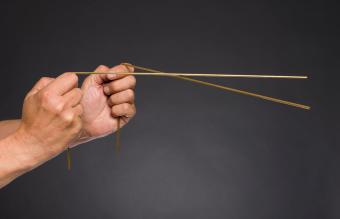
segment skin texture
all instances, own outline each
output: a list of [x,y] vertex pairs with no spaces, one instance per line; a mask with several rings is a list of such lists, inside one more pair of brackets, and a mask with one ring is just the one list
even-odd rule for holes
[[0,139],[2,139],[15,132],[18,127],[19,127],[21,120],[17,119],[18,120],[10,120],[0,121]]
[[[78,76],[72,73],[65,73],[56,78],[41,78],[26,96],[24,101],[21,120],[10,120],[0,122],[0,188],[6,185],[19,176],[33,169],[64,151],[67,147],[76,145],[101,137],[105,136],[117,130],[117,117],[121,118],[121,127],[127,124],[136,112],[134,101],[134,88],[137,80],[132,76],[108,74],[103,74],[91,75],[86,78],[80,88],[78,88]],[[121,65],[110,68],[101,64],[95,71],[100,72],[132,72],[134,69]]]
[[[121,127],[128,123],[135,114],[136,110],[134,102],[134,92],[133,90],[136,84],[136,80],[134,76],[130,75],[96,74],[98,75],[91,75],[86,78],[81,88],[83,92],[83,97],[81,103],[84,109],[84,113],[82,117],[85,140],[105,136],[114,132],[117,130],[117,118],[121,116]],[[119,65],[112,68],[103,65],[99,65],[95,71],[96,72],[133,72],[134,68],[128,68],[123,65]]]

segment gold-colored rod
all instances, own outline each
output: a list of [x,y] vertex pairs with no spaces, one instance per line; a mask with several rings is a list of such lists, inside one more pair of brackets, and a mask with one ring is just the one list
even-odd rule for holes
[[67,169],[70,170],[71,170],[71,153],[70,148],[67,148],[66,155],[67,153]]
[[176,73],[170,72],[172,73],[162,72],[156,72],[152,73],[146,72],[119,72],[115,73],[95,72],[74,72],[77,74],[87,75],[90,74],[111,74],[128,75],[149,76],[171,76],[171,77],[175,76],[196,77],[215,77],[236,78],[267,78],[288,79],[306,79],[309,77],[307,76],[285,75],[259,75],[239,74],[219,74],[195,73]]
[[[292,102],[275,98],[263,95],[245,91],[229,87],[216,84],[186,77],[182,76],[172,76],[179,79],[180,79],[189,81],[200,84],[217,88],[224,90],[230,91],[232,92],[241,94],[258,98],[274,102],[291,106],[307,110],[309,110],[312,108],[309,106]],[[160,71],[148,68],[138,66],[127,63],[121,63],[124,65],[128,66],[133,67],[140,70],[157,73],[161,73]]]

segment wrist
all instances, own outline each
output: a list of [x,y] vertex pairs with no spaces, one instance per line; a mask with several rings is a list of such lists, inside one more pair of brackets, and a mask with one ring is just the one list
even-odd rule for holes
[[71,143],[70,147],[74,147],[80,144],[88,142],[94,139],[96,139],[90,135],[85,129],[82,129],[80,133],[79,132],[79,137],[72,143]]

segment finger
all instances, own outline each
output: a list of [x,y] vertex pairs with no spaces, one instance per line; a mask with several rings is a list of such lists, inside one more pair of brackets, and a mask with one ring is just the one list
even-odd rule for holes
[[108,72],[111,73],[111,74],[107,74],[107,78],[110,80],[115,80],[128,76],[128,74],[112,74],[113,73],[123,73],[127,72],[125,73],[134,72],[129,70],[132,70],[127,67],[128,66],[122,65],[118,65],[116,66],[115,66],[109,69]]
[[40,90],[47,86],[48,85],[53,81],[55,80],[54,78],[46,77],[42,77],[33,87],[30,92],[29,92],[27,96],[32,95],[36,93]]
[[122,91],[118,93],[114,94],[109,97],[108,102],[109,106],[118,105],[118,104],[127,103],[133,103],[135,98],[134,91],[132,89],[129,89]]
[[134,72],[134,68],[132,64],[128,63],[122,63],[119,65],[124,65],[127,69],[128,67],[129,72]]
[[118,80],[113,81],[105,85],[104,86],[104,92],[106,95],[110,95],[121,91],[134,88],[136,84],[136,79],[134,76],[130,75],[128,76],[127,76]]
[[[107,74],[95,74],[91,75],[94,76],[94,80],[99,84],[103,84],[105,82],[109,81],[108,77],[107,79]],[[94,71],[94,72],[99,73],[105,73],[109,71],[110,69],[110,68],[104,65],[101,65],[97,67]]]
[[74,88],[77,87],[78,83],[78,77],[76,74],[72,73],[64,73],[56,78],[56,79],[47,86],[43,89],[45,89],[49,90],[49,92],[59,95],[63,95]]
[[63,94],[63,99],[65,102],[65,104],[64,109],[76,106],[80,101],[82,97],[82,93],[81,89],[77,88],[74,88],[69,92],[64,95]]
[[111,108],[111,112],[113,117],[117,117],[124,116],[130,118],[134,116],[136,112],[136,110],[135,105],[127,103],[123,103],[123,104],[116,105]]
[[[87,76],[83,82],[83,83],[81,87],[83,91],[87,91],[91,86],[96,85],[100,85],[110,80],[107,79],[105,74],[92,74],[88,76]],[[93,71],[96,72],[106,72],[110,69],[106,66],[104,65],[100,65]]]

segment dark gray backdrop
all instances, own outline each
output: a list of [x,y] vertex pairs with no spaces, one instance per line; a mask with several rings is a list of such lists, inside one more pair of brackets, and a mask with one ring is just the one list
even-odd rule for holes
[[338,8],[329,2],[273,1],[226,1],[188,2],[128,3],[113,1],[104,2],[84,0],[80,2],[42,1],[1,1],[1,56],[0,119],[19,118],[23,96],[41,76],[56,76],[65,71],[94,69],[99,64],[113,65],[125,61],[166,71],[205,72],[309,74],[309,81],[237,79],[209,80],[218,83],[312,105],[310,112],[169,78],[139,78],[136,91],[138,111],[136,118],[122,132],[122,151],[118,158],[114,152],[114,135],[78,147],[73,150],[74,165],[71,172],[67,172],[64,153],[37,169],[21,177],[0,191],[0,218],[209,218],[340,218],[339,139],[336,135],[339,121],[338,61],[339,43]]

